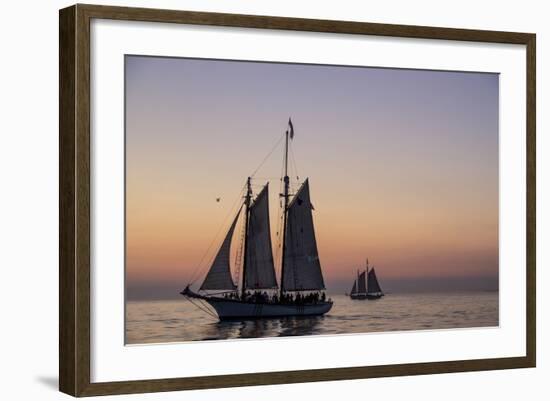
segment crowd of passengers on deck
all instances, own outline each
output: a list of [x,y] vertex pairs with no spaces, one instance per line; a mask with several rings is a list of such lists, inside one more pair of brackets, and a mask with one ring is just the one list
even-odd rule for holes
[[253,291],[255,292],[247,291],[240,295],[236,292],[228,293],[224,293],[224,298],[229,299],[242,300],[242,301],[262,303],[291,304],[301,305],[304,304],[316,304],[320,302],[326,302],[326,296],[324,292],[313,292],[306,294],[296,293],[295,295],[292,293],[283,293],[281,297],[277,294],[270,295],[265,291]]

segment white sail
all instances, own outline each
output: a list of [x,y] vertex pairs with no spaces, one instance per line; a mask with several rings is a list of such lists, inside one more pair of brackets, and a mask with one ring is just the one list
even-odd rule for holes
[[247,242],[246,247],[245,288],[248,289],[263,289],[278,288],[277,283],[274,266],[270,230],[268,184],[266,184],[250,208]]
[[236,287],[231,276],[230,265],[230,252],[232,239],[235,228],[240,213],[240,209],[229,229],[223,242],[200,288],[202,290],[235,290]]
[[320,265],[314,229],[308,180],[306,179],[296,194],[288,208],[287,217],[287,223],[284,244],[283,273],[283,287],[285,291],[304,290],[318,290],[325,289],[325,287]]

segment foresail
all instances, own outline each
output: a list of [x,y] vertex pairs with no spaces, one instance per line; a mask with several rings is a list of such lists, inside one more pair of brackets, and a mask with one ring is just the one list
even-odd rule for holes
[[358,282],[358,292],[362,294],[364,294],[367,292],[366,289],[366,274],[367,273],[363,272],[359,275]]
[[246,249],[245,289],[263,289],[278,288],[277,284],[274,266],[270,231],[269,204],[268,185],[266,184],[250,208],[247,243]]
[[202,290],[235,290],[236,287],[231,276],[230,265],[230,252],[233,235],[240,212],[240,209],[229,229],[223,242],[200,288]]
[[323,277],[319,260],[312,215],[312,208],[308,181],[307,178],[296,194],[288,209],[284,246],[283,274],[284,280],[284,290],[290,291],[297,290],[319,290],[325,288]]
[[369,271],[368,276],[368,293],[381,293],[382,291],[378,282],[375,272],[374,268],[373,268]]
[[357,292],[357,281],[355,280],[353,284],[352,291],[351,289],[351,294],[356,294]]

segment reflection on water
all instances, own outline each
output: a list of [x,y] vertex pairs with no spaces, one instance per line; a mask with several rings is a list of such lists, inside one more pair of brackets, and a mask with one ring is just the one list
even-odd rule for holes
[[498,326],[498,292],[472,292],[470,293],[436,294],[390,294],[380,300],[370,301],[352,300],[344,296],[333,296],[334,306],[327,315],[316,317],[294,317],[220,322],[197,309],[184,299],[160,301],[128,301],[126,311],[126,340],[128,344],[173,342],[180,341],[228,339],[354,333],[389,331]]
[[281,318],[261,319],[242,321],[232,321],[214,322],[204,326],[204,339],[246,338],[254,338],[270,336],[293,336],[319,334],[318,328],[324,317],[289,317],[287,318]]

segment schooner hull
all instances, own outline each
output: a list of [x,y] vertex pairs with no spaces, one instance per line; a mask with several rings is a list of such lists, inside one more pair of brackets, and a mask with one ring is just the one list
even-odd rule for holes
[[314,304],[304,304],[300,305],[290,304],[258,303],[246,302],[235,300],[230,300],[214,298],[202,298],[214,308],[220,320],[241,320],[267,318],[273,318],[299,316],[317,316],[326,314],[332,307],[332,302],[321,302]]

